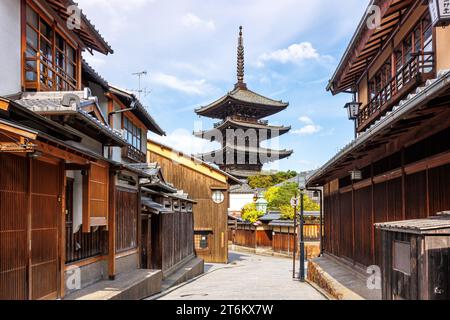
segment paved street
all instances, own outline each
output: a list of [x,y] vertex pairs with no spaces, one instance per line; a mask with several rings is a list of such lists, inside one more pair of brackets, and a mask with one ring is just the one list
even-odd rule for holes
[[230,265],[219,265],[205,264],[205,270],[206,274],[202,277],[195,281],[179,288],[160,299],[162,300],[279,300],[324,300],[323,296],[307,283],[301,283],[292,280],[292,261],[284,258],[267,257],[230,252]]

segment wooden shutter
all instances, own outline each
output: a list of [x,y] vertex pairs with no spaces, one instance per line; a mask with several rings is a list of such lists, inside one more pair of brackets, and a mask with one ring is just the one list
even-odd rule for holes
[[109,168],[107,164],[103,163],[91,163],[90,168],[83,177],[83,232],[90,233],[91,227],[108,226],[108,200]]

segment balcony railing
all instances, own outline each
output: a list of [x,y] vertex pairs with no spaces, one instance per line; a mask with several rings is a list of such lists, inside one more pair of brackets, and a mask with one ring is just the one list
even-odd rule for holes
[[31,57],[24,55],[25,66],[24,75],[27,89],[33,89],[39,91],[73,91],[77,90],[77,80],[59,67],[54,67],[50,61],[39,53],[37,53],[37,56]]
[[133,161],[139,163],[146,163],[147,159],[146,158],[146,154],[137,149],[130,145],[129,145],[122,148],[122,157]]
[[411,92],[418,86],[431,77],[435,69],[434,52],[422,53],[414,54],[410,61],[403,66],[393,78],[389,82],[385,87],[383,87],[377,95],[371,99],[369,103],[360,110],[358,118],[358,131],[361,132],[397,103],[404,97]]
[[250,118],[238,116],[231,116],[233,117],[229,117],[223,121],[221,121],[217,123],[214,124],[214,128],[217,128],[224,124],[226,121],[231,120],[243,122],[254,123],[262,125],[268,125],[270,121],[266,120],[258,120]]

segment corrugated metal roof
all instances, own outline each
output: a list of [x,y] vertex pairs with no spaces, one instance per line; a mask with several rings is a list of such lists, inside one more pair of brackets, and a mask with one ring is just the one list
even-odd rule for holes
[[400,221],[380,223],[375,224],[376,228],[384,230],[401,230],[417,232],[446,229],[450,229],[450,216],[437,216],[426,219],[420,219]]

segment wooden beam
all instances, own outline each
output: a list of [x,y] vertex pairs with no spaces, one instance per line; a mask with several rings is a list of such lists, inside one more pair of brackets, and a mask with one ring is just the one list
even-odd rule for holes
[[88,170],[90,169],[90,165],[89,164],[85,164],[69,163],[65,163],[64,168],[65,171],[77,171]]
[[89,163],[89,160],[81,156],[69,151],[69,149],[65,150],[40,141],[36,141],[36,149],[37,149],[42,152],[50,155],[57,158],[64,159],[64,160],[80,164],[85,164]]
[[9,102],[6,100],[0,99],[0,110],[4,111],[8,111],[9,109]]

